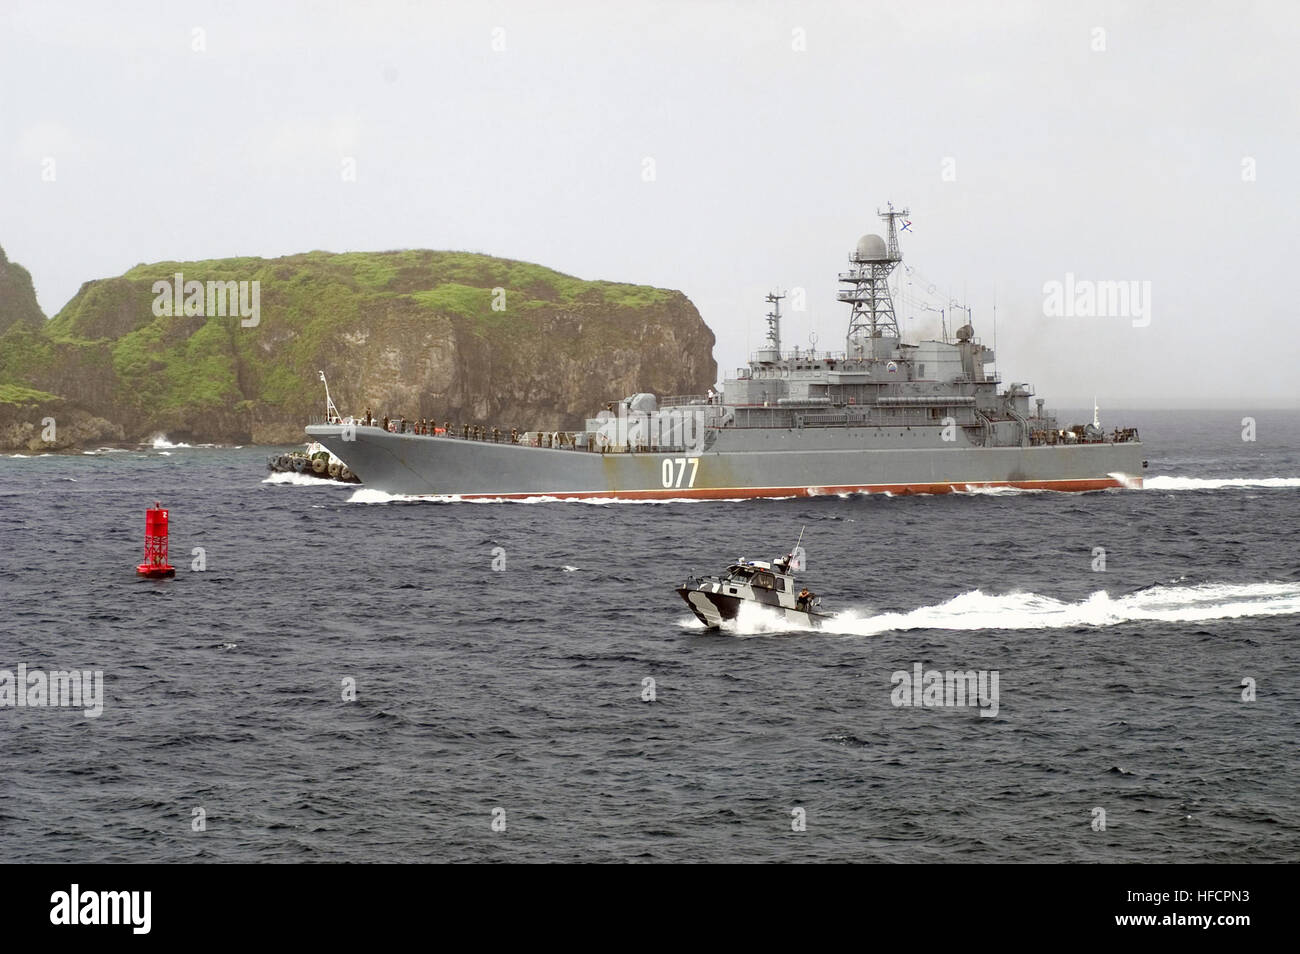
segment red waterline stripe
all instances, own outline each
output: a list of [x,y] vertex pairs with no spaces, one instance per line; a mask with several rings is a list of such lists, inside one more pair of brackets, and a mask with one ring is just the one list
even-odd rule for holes
[[[928,494],[942,494],[987,488],[1006,488],[1076,492],[1125,487],[1126,483],[1114,478],[975,482],[969,481],[905,484],[889,484],[748,488],[708,488],[614,491],[553,492],[460,494],[461,499],[527,499],[541,497],[560,499],[736,499],[782,497],[808,497],[852,493],[891,493],[897,495]],[[1131,478],[1126,486],[1141,488],[1142,478]]]

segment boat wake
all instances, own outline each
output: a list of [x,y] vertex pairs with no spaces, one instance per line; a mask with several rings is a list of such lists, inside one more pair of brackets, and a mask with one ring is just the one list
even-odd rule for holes
[[1300,477],[1232,478],[1205,478],[1160,476],[1144,479],[1144,490],[1211,490],[1235,488],[1259,489],[1300,488]]
[[[812,633],[819,632],[816,628],[787,620],[782,614],[759,604],[750,602],[742,602],[738,608],[738,614],[735,619],[723,621],[719,629],[724,634],[740,637],[748,637],[790,633]],[[680,618],[679,624],[682,628],[704,632],[706,628],[703,622],[693,615]]]
[[[1295,614],[1300,613],[1300,583],[1207,583],[1189,586],[1157,585],[1114,598],[1102,590],[1079,602],[1067,602],[1033,593],[986,594],[979,590],[970,591],[945,602],[908,611],[868,615],[851,609],[836,615],[821,626],[820,633],[867,636],[888,632],[924,629],[955,630],[1007,630],[1048,629],[1114,625],[1131,621],[1188,622]],[[819,631],[791,624],[764,607],[743,605],[740,616],[723,630],[737,636]],[[695,628],[703,628],[692,618]]]
[[279,472],[270,474],[260,482],[266,484],[321,487],[339,486],[338,482],[321,478],[313,475],[307,475],[295,472]]
[[[691,498],[631,499],[606,497],[562,498],[549,495],[539,495],[521,498],[507,497],[465,497],[458,495],[420,495],[396,494],[364,487],[357,490],[347,502],[372,504],[404,502],[515,504],[562,503],[596,505],[663,505],[689,503],[697,504],[737,502],[748,502],[749,498]],[[1230,478],[1203,478],[1156,476],[1144,480],[1142,489],[1163,491],[1206,490],[1241,488],[1252,489],[1300,488],[1300,477]],[[1047,489],[965,484],[951,492],[961,496],[992,496],[997,497],[1055,493]],[[809,497],[833,496],[841,499],[895,497],[891,492],[840,492],[833,495],[810,493]],[[1116,479],[1125,479],[1128,489],[1135,489],[1135,484],[1115,473]],[[296,483],[300,481],[285,480],[268,482]],[[764,498],[765,500],[798,498],[791,497]]]
[[1051,492],[1044,489],[1022,488],[999,486],[992,486],[973,484],[966,484],[960,489],[954,489],[952,493],[960,495],[987,496],[1007,496],[1025,494],[1038,494]]

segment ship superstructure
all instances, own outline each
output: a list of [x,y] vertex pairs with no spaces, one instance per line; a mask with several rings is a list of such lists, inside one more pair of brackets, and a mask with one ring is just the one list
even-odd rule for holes
[[889,207],[880,213],[887,235],[863,235],[851,253],[838,298],[851,306],[844,351],[782,350],[781,293],[768,294],[767,337],[745,366],[725,380],[720,393],[663,398],[645,392],[611,403],[576,432],[513,432],[481,425],[382,428],[353,423],[310,426],[307,432],[344,460],[365,484],[390,492],[478,497],[603,497],[630,498],[798,496],[855,492],[936,493],[995,486],[1077,491],[1140,485],[1143,451],[1134,428],[1104,432],[1096,415],[1092,424],[1062,428],[1028,384],[1015,382],[1001,389],[992,351],[976,336],[969,317],[953,337],[907,344],[902,339],[888,280],[900,261],[897,221],[909,213]]

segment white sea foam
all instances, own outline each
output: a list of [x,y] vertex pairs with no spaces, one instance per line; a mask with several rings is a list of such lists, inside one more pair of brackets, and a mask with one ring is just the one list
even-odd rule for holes
[[276,472],[269,475],[260,482],[267,484],[302,486],[339,486],[339,482],[296,472]]
[[151,438],[150,445],[154,450],[161,450],[181,448],[190,448],[192,445],[185,443],[174,443],[168,440],[167,435],[159,433],[155,435]]
[[[361,486],[348,499],[347,503],[379,504],[413,501],[436,501],[449,502],[458,499],[453,497],[424,497],[389,493]],[[302,476],[294,474],[289,476]]]
[[1259,489],[1300,488],[1300,477],[1198,478],[1192,477],[1156,476],[1144,480],[1144,490],[1211,490],[1237,488]]
[[[607,497],[561,498],[549,495],[537,495],[524,498],[480,497],[467,498],[459,495],[421,495],[393,494],[369,488],[361,488],[349,499],[350,503],[426,502],[449,503],[577,503],[599,506],[619,504],[657,505],[691,503],[741,502],[751,498],[676,498],[630,499]],[[1241,488],[1287,488],[1300,487],[1300,478],[1282,477],[1254,478],[1197,478],[1158,476],[1145,479],[1143,487],[1149,490],[1191,490]],[[982,496],[1009,496],[1050,493],[1049,489],[965,484],[951,492],[959,495]],[[894,492],[840,492],[833,495],[841,499],[863,496],[894,498]],[[1121,474],[1111,474],[1131,489],[1137,487],[1134,479]],[[814,488],[809,488],[811,497],[831,495],[816,493]],[[792,496],[766,499],[797,499]]]
[[[1033,593],[987,594],[975,589],[945,602],[904,612],[869,614],[850,609],[824,622],[820,632],[841,635],[869,636],[885,632],[922,629],[967,630],[1000,629],[1004,630],[1069,628],[1083,626],[1107,626],[1132,621],[1189,622],[1296,614],[1300,613],[1300,583],[1208,583],[1189,586],[1163,585],[1116,597],[1101,590],[1078,602],[1066,602]],[[744,636],[811,630],[784,620],[779,614],[755,604],[744,604],[738,619],[726,625],[728,631]]]
[[964,484],[961,489],[954,489],[953,493],[964,495],[995,496],[1009,496],[1030,493],[1042,493],[1050,491],[1038,489],[1032,489],[1003,486],[991,486],[975,484]]
[[1267,583],[1245,584],[1208,583],[1191,586],[1158,586],[1114,598],[1101,590],[1076,604],[1032,593],[990,595],[977,590],[963,593],[944,603],[900,613],[859,616],[850,611],[828,622],[823,628],[830,633],[870,635],[886,631],[924,628],[958,630],[1064,628],[1082,626],[1103,626],[1132,621],[1187,622],[1300,613],[1300,583]]

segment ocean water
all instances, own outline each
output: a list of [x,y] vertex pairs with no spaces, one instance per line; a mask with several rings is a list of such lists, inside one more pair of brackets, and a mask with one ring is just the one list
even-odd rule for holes
[[[1242,441],[1241,413],[1133,411],[1112,416],[1140,426],[1150,459],[1146,490],[1086,493],[993,492],[932,497],[864,496],[741,502],[492,503],[395,499],[361,487],[267,480],[264,449],[169,446],[62,456],[0,457],[0,669],[103,671],[103,714],[91,719],[73,707],[0,707],[0,852],[11,861],[876,861],[1236,862],[1300,860],[1296,743],[1300,724],[1300,425],[1294,412],[1256,412],[1257,441]],[[690,572],[716,572],[738,555],[767,560],[788,550],[803,529],[808,583],[837,617],[822,631],[795,631],[758,616],[725,633],[705,633],[672,590]],[[980,669],[999,676],[996,717],[975,706],[895,706],[894,673]],[[170,508],[173,581],[137,580],[145,508],[157,498]]]

